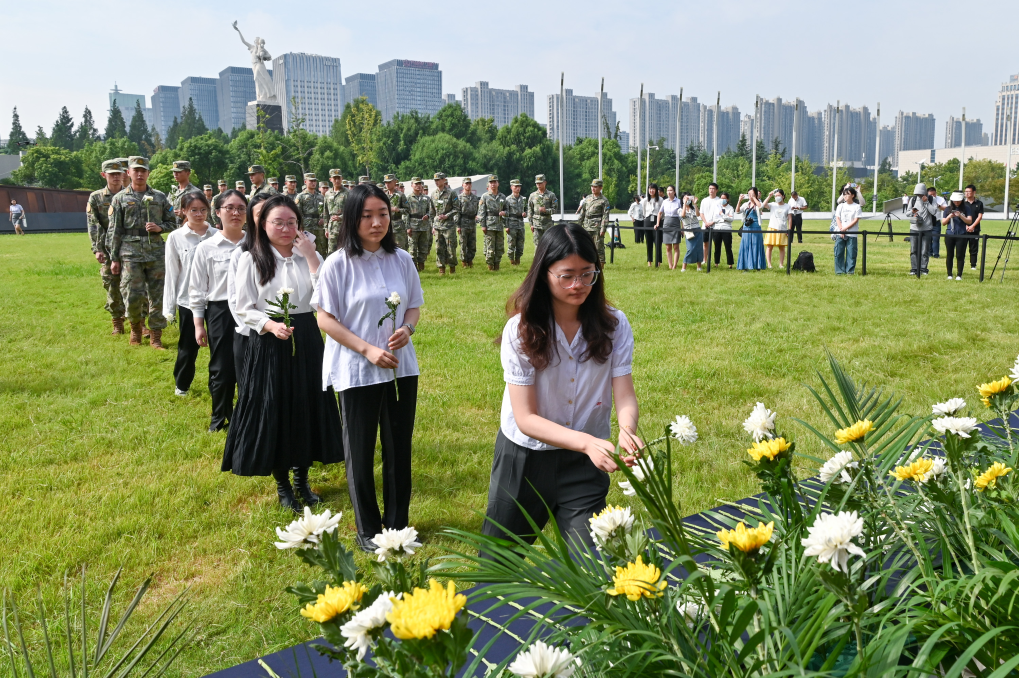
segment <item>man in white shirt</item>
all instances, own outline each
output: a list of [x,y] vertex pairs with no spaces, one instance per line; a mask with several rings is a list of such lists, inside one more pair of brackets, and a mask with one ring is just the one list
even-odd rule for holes
[[[708,188],[709,196],[701,200],[699,216],[702,221],[704,229],[713,229],[716,222],[719,221],[721,211],[722,201],[718,196],[718,185],[712,181]],[[707,262],[710,254],[711,244],[714,234],[712,231],[712,238],[705,238],[703,243],[704,261]]]
[[799,196],[796,191],[792,191],[790,203],[792,220],[791,221],[790,242],[795,233],[798,243],[802,243],[802,214],[808,205],[805,199]]

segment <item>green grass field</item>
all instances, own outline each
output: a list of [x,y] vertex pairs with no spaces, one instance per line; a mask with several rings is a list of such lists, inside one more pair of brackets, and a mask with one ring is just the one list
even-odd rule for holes
[[[309,574],[296,558],[273,548],[273,528],[291,520],[278,506],[270,478],[239,478],[219,471],[224,434],[206,434],[210,409],[203,352],[190,398],[175,398],[171,373],[178,329],[167,331],[168,352],[128,346],[127,336],[112,338],[97,268],[84,234],[0,238],[0,305],[7,320],[0,326],[0,520],[1,583],[27,608],[40,582],[48,610],[57,612],[63,572],[89,565],[92,599],[97,602],[114,571],[125,566],[120,605],[147,574],[155,573],[154,585],[139,613],[147,619],[185,586],[191,585],[194,599],[187,613],[201,629],[198,641],[179,660],[174,675],[199,676],[308,639],[315,634],[283,588]],[[646,269],[643,245],[633,246],[632,232],[623,232],[624,244],[605,276],[610,299],[629,316],[636,335],[634,377],[645,429],[656,433],[677,413],[691,416],[701,440],[680,452],[674,481],[685,512],[692,513],[758,491],[742,462],[748,443],[740,424],[758,399],[780,413],[780,429],[799,440],[802,453],[821,451],[792,416],[827,426],[804,385],[818,383],[815,370],[826,371],[825,346],[859,379],[894,389],[905,399],[905,411],[927,413],[932,402],[960,395],[975,403],[974,384],[1004,374],[1016,358],[1019,272],[982,285],[968,267],[961,282],[945,281],[944,259],[932,260],[930,277],[920,280],[908,276],[908,244],[870,241],[867,276],[834,277],[830,241],[822,235],[806,237],[820,271],[815,274],[714,270],[712,274]],[[494,275],[481,266],[439,279],[432,264],[423,276],[426,303],[415,340],[422,371],[414,455],[414,494],[410,519],[427,540],[426,555],[440,555],[448,543],[439,534],[444,526],[477,530],[484,507],[503,386],[496,339],[505,321],[504,302],[525,273],[507,264]],[[344,512],[341,530],[352,536],[354,524],[342,465],[313,469],[312,480],[331,510]],[[990,242],[988,270],[1001,245]],[[609,500],[625,502],[614,482]],[[992,222],[984,230],[1001,234],[1005,226]],[[805,227],[826,230],[827,222],[812,222]]]

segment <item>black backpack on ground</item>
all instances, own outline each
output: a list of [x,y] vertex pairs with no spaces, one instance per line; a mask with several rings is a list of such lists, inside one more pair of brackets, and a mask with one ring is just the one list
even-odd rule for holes
[[791,269],[795,270],[809,272],[815,272],[816,270],[812,253],[805,251],[800,251],[796,260],[793,264]]

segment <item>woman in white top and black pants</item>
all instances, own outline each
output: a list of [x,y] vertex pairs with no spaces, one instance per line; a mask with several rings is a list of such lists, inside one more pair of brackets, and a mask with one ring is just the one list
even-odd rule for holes
[[[281,505],[298,512],[303,508],[290,484],[289,471],[293,466],[296,491],[307,505],[320,502],[307,483],[307,470],[313,462],[332,463],[343,461],[342,433],[335,395],[330,387],[323,391],[321,379],[323,346],[311,303],[322,259],[300,230],[301,212],[290,198],[276,194],[265,201],[254,231],[248,233],[248,251],[241,254],[236,274],[236,312],[252,331],[245,357],[243,382],[225,446],[222,470],[245,476],[274,475]],[[269,317],[268,312],[276,313],[265,301],[276,299],[282,288],[291,288],[291,326]]]
[[551,512],[565,539],[592,546],[589,519],[605,507],[610,473],[618,469],[611,455],[616,447],[610,440],[613,398],[620,427],[619,444],[632,455],[643,445],[636,437],[638,407],[631,375],[633,335],[625,314],[607,304],[596,250],[590,237],[576,222],[553,227],[543,237],[527,276],[508,304],[511,316],[502,333],[501,355],[506,387],[503,398],[500,429],[497,435],[483,535],[503,537],[508,533],[530,543],[536,538],[527,516],[542,530]]
[[[324,264],[314,302],[318,310],[318,325],[328,335],[322,369],[322,383],[338,390],[343,417],[348,487],[355,516],[358,547],[373,554],[377,547],[372,539],[385,528],[402,529],[408,526],[411,491],[411,457],[419,371],[412,339],[424,299],[415,262],[405,250],[397,248],[391,225],[391,205],[385,192],[372,184],[354,186],[346,200],[339,235],[339,247]],[[373,467],[377,437],[382,443],[384,513],[380,512],[376,496]],[[379,322],[390,310],[385,301],[395,293],[399,298],[395,317]]]

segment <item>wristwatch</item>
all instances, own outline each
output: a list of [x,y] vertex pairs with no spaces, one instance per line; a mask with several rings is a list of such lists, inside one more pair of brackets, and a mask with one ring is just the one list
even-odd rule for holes
[[405,323],[400,327],[407,327],[409,330],[411,335],[413,336],[415,332],[415,328],[413,324],[409,323]]

